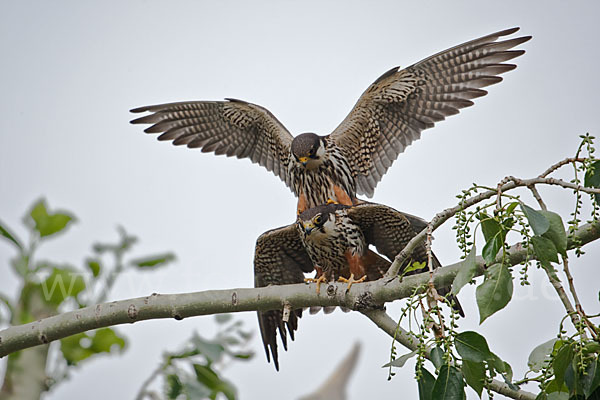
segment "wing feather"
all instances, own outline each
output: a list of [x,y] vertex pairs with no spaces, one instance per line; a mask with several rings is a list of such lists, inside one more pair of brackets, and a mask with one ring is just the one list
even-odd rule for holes
[[[314,269],[309,257],[305,250],[298,233],[295,224],[265,232],[257,240],[255,250],[254,265],[255,287],[264,287],[270,285],[278,285],[302,283],[304,279],[304,272],[310,272]],[[292,310],[287,324],[282,321],[282,310],[261,311],[257,312],[261,335],[268,362],[272,358],[276,369],[279,369],[278,359],[277,334],[278,330],[284,349],[287,349],[287,334],[293,340],[298,321],[302,314],[302,309]]]
[[226,99],[226,101],[197,101],[170,103],[141,107],[130,110],[134,113],[150,112],[151,114],[132,120],[132,124],[153,124],[144,131],[150,133],[161,133],[158,139],[162,141],[172,141],[174,145],[185,145],[190,148],[199,148],[204,152],[213,152],[218,155],[235,156],[239,158],[247,158],[271,171],[293,190],[288,174],[289,152],[293,138],[284,126],[267,110],[261,106],[235,99]]
[[382,75],[365,91],[349,114],[331,134],[335,142],[345,150],[357,181],[357,192],[371,197],[376,186],[389,167],[401,152],[414,141],[419,139],[422,130],[430,128],[447,117],[459,113],[460,109],[473,105],[472,100],[487,94],[482,88],[503,81],[499,75],[514,69],[517,65],[504,63],[523,54],[525,50],[510,50],[529,40],[530,36],[498,41],[502,37],[517,32],[519,28],[511,28],[476,39],[443,51],[425,59],[405,69],[393,68]]
[[[409,218],[404,214],[390,207],[373,203],[363,203],[348,209],[348,215],[360,228],[364,235],[367,242],[375,247],[377,251],[386,257],[392,262],[397,255],[419,231],[415,230]],[[426,260],[426,256],[425,245],[418,247],[413,254],[413,260],[422,262]],[[417,217],[409,216],[413,219],[417,219]]]
[[[392,262],[396,257],[417,234],[427,227],[427,222],[418,217],[400,212],[390,207],[373,203],[364,203],[347,209],[348,215],[360,228],[368,244],[374,245],[378,252],[386,256]],[[424,242],[411,253],[411,261],[427,262],[427,252]],[[437,291],[442,295],[446,295],[454,308],[464,317],[464,312],[457,298],[449,293],[449,288],[441,288]],[[433,253],[433,268],[438,268],[442,265]],[[413,274],[428,271],[428,266],[423,269],[409,272],[409,274]],[[402,268],[408,266],[408,261]]]

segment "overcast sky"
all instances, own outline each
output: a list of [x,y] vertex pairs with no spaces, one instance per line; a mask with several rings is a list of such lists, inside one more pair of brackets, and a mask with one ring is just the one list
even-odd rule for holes
[[[23,237],[21,218],[33,201],[44,195],[51,207],[72,210],[79,219],[67,234],[45,245],[39,256],[80,265],[94,240],[115,240],[118,223],[141,238],[137,254],[173,250],[178,262],[155,273],[125,275],[112,292],[111,299],[222,288],[252,287],[254,241],[263,231],[294,222],[296,199],[278,178],[246,160],[227,159],[162,143],[130,123],[132,107],[172,101],[239,98],[265,106],[295,135],[308,131],[327,135],[338,125],[370,83],[393,66],[407,66],[441,50],[489,33],[514,26],[534,38],[520,47],[528,51],[515,62],[519,65],[472,107],[428,130],[395,162],[376,189],[373,200],[427,218],[455,203],[455,195],[474,182],[493,186],[506,175],[533,177],[560,159],[573,155],[582,133],[598,134],[600,80],[598,76],[600,7],[597,2],[521,1],[488,2],[318,1],[124,2],[60,1],[0,1],[0,110],[0,219]],[[226,374],[238,387],[242,399],[297,397],[313,390],[358,339],[365,345],[349,391],[352,400],[377,394],[379,398],[415,398],[412,363],[388,383],[386,370],[380,368],[389,358],[390,338],[359,313],[338,313],[303,317],[296,339],[280,357],[281,372],[266,362],[258,335],[252,343],[257,354],[252,362],[232,366]],[[196,329],[209,338],[215,330],[212,317],[145,322],[117,328],[130,339],[128,351],[121,357],[102,357],[85,365],[46,398],[132,398],[157,364],[164,349],[174,349]],[[529,288],[515,287],[515,298],[504,311],[479,326],[473,287],[465,288],[459,297],[468,316],[461,324],[461,330],[477,329],[489,336],[492,350],[512,364],[516,377],[522,376],[530,349],[555,335],[562,311],[548,284]],[[598,312],[597,246],[591,245],[584,260],[572,260],[572,268],[587,312]],[[443,263],[454,263],[459,257],[450,223],[437,231],[433,249]],[[17,281],[7,265],[14,250],[0,242],[0,292],[15,295]],[[568,219],[574,203],[567,192],[544,190],[549,207]],[[258,332],[255,313],[239,314],[248,327]],[[530,280],[540,283],[544,276],[532,267]],[[388,308],[396,317],[397,305]]]

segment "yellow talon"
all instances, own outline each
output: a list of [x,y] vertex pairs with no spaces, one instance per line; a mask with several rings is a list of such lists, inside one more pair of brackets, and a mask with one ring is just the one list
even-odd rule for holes
[[339,277],[338,281],[346,283],[348,283],[348,285],[346,291],[346,292],[350,290],[351,286],[355,283],[360,283],[365,281],[366,277],[366,275],[357,280],[354,279],[354,275],[352,272],[349,279],[348,279],[341,277]]
[[330,198],[329,197],[326,203],[326,205],[333,204],[339,204],[339,202],[335,201]]
[[305,278],[304,281],[305,283],[309,283],[314,282],[317,284],[316,293],[319,294],[320,294],[320,287],[321,283],[326,283],[327,281],[323,274],[317,278]]

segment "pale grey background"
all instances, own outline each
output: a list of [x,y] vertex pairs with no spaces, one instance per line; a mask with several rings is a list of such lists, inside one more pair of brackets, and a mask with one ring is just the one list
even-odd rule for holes
[[[256,237],[265,230],[294,221],[295,199],[278,178],[245,160],[227,159],[171,146],[143,133],[141,127],[129,125],[131,107],[163,102],[234,97],[260,104],[271,110],[293,134],[310,131],[326,135],[342,120],[364,89],[379,75],[395,65],[407,66],[444,48],[505,28],[522,26],[520,33],[534,36],[517,68],[473,107],[429,130],[398,159],[379,185],[373,200],[427,218],[456,202],[454,196],[473,182],[492,185],[508,174],[532,178],[557,160],[573,155],[581,133],[598,131],[599,9],[597,2],[451,2],[265,1],[181,2],[1,1],[0,6],[0,218],[22,236],[21,218],[32,201],[44,195],[52,206],[74,211],[80,221],[64,236],[44,247],[41,256],[80,264],[93,241],[116,239],[115,226],[119,223],[142,238],[138,253],[175,250],[179,262],[157,273],[125,275],[114,290],[113,300],[158,293],[252,286],[252,258]],[[389,358],[390,338],[359,314],[303,317],[296,341],[280,355],[281,373],[266,363],[259,337],[252,342],[257,354],[252,362],[231,366],[226,375],[237,384],[242,398],[293,398],[313,390],[357,338],[363,342],[363,353],[350,389],[350,398],[414,398],[416,391],[411,364],[388,383],[387,372],[379,367]],[[125,356],[99,358],[72,375],[74,379],[57,387],[47,398],[132,398],[158,362],[162,349],[173,349],[195,329],[209,337],[215,329],[211,316],[181,321],[151,321],[117,328],[131,339]],[[562,312],[548,284],[531,288],[515,287],[515,297],[506,311],[492,317],[479,328],[473,287],[465,288],[460,297],[468,315],[460,329],[478,329],[490,336],[490,348],[511,363],[517,376],[522,375],[530,349],[555,335]],[[571,262],[587,312],[598,313],[597,246],[593,246],[584,260]],[[445,264],[459,257],[450,223],[437,231],[433,249]],[[14,250],[0,243],[0,291],[14,295],[17,281],[6,263]],[[548,205],[566,218],[574,205],[568,194],[546,189]],[[239,314],[252,329],[258,330],[254,313]],[[531,280],[540,281],[544,276],[532,267]]]

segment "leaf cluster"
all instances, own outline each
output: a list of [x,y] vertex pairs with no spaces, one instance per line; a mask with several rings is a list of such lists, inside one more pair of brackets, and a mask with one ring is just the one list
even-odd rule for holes
[[[119,228],[120,240],[113,244],[94,244],[93,254],[85,260],[82,267],[78,268],[68,263],[45,260],[38,260],[37,254],[41,246],[48,241],[66,233],[77,220],[72,213],[65,211],[54,211],[49,209],[45,200],[41,199],[35,202],[22,220],[30,241],[26,242],[4,223],[0,221],[0,234],[16,251],[16,255],[11,261],[12,270],[22,282],[22,289],[15,300],[0,292],[0,305],[4,306],[0,315],[0,322],[7,322],[13,324],[24,324],[63,311],[79,308],[104,301],[120,272],[128,268],[147,270],[166,265],[175,258],[171,253],[139,257],[124,262],[124,257],[132,248],[137,239]],[[51,366],[47,373],[50,378],[50,384],[54,384],[66,377],[68,369],[95,355],[110,353],[114,350],[121,352],[126,348],[126,339],[111,328],[105,328],[90,332],[82,333],[60,340],[60,352],[51,352]],[[106,258],[114,258],[114,266],[106,262]],[[19,358],[19,352],[11,356],[11,362]],[[6,374],[13,373],[10,362]]]
[[[164,354],[163,361],[155,373],[154,378],[162,377],[164,383],[162,396],[166,399],[216,399],[220,394],[229,400],[234,400],[238,397],[235,386],[223,376],[223,371],[229,362],[233,360],[250,360],[254,354],[246,349],[251,334],[242,329],[242,321],[232,321],[231,315],[225,314],[214,317],[220,328],[214,339],[208,340],[196,333],[185,343],[181,351]],[[146,396],[153,398],[160,398],[160,395],[143,387],[138,398]]]

